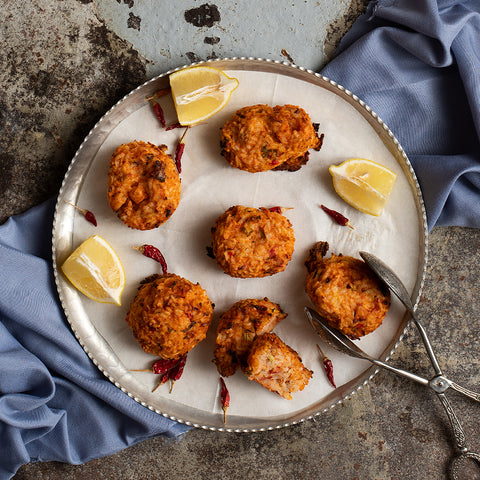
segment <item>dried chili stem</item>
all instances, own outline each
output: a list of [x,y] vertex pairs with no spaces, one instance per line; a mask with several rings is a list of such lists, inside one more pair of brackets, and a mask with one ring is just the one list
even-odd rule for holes
[[154,93],[152,96],[146,98],[146,101],[149,101],[157,99],[167,95],[170,94],[171,90],[170,86],[166,88],[160,89],[155,92]]
[[180,139],[179,143],[184,143],[184,139],[186,135],[186,134],[190,127],[186,125],[185,130]]
[[90,211],[86,209],[81,208],[76,205],[71,203],[67,201],[65,201],[65,202],[81,212],[87,221],[88,221],[95,226],[97,226],[97,221],[94,214]]
[[159,387],[167,382],[169,378],[169,372],[166,372],[162,374],[159,381],[152,391],[152,393],[156,391]]
[[333,365],[331,361],[323,352],[319,345],[317,343],[317,347],[322,357],[322,360],[327,377],[331,385],[336,389],[336,385],[334,380],[333,371]]
[[226,416],[227,412],[230,402],[230,395],[225,383],[222,377],[220,377],[221,390],[220,394],[221,398],[222,409],[224,413],[224,425],[226,422]]

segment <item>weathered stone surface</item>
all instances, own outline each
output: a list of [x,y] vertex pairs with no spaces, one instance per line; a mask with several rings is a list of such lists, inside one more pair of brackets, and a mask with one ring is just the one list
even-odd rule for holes
[[126,42],[113,33],[94,16],[93,3],[79,2],[73,7],[71,2],[18,2],[2,2],[2,48],[0,52],[0,83],[2,87],[2,98],[0,106],[2,128],[1,129],[0,222],[56,194],[72,157],[84,138],[95,123],[116,101],[145,80],[145,60]]

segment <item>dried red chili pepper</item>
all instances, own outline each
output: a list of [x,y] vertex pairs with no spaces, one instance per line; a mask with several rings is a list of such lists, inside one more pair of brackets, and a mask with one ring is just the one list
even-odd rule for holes
[[170,125],[166,128],[166,132],[167,131],[178,128],[182,128],[184,126],[182,125],[178,122],[177,122],[175,123],[174,123]]
[[282,207],[277,206],[276,207],[272,207],[267,210],[271,210],[269,211],[276,213],[280,213],[280,214],[282,213],[281,208]]
[[336,388],[336,387],[333,374],[333,365],[331,361],[323,352],[318,344],[317,343],[317,347],[322,357],[322,360],[327,377],[329,381],[334,388]]
[[187,355],[185,355],[179,359],[160,359],[154,362],[150,369],[136,370],[131,370],[138,372],[153,372],[153,373],[161,376],[158,383],[152,391],[153,393],[160,386],[164,384],[169,380],[172,382],[170,392],[172,391],[174,382],[180,379],[183,373],[183,372],[187,357]]
[[162,107],[157,103],[153,101],[151,101],[152,107],[153,105],[153,110],[162,127],[165,128],[166,124],[164,113]]
[[97,225],[97,221],[94,214],[90,211],[79,207],[69,202],[65,202],[67,203],[75,208],[81,212],[87,221],[88,221],[96,227]]
[[132,370],[138,372],[151,372],[155,374],[162,374],[170,371],[177,363],[178,359],[159,359],[153,363],[152,367],[148,369]]
[[180,379],[183,373],[187,358],[187,355],[184,355],[171,370],[170,373],[169,377],[171,381],[170,393],[172,392],[173,386],[175,382],[176,381]]
[[186,127],[185,130],[176,147],[175,156],[175,163],[178,173],[181,173],[181,161],[184,151],[185,146],[185,142],[184,139],[189,127]]
[[347,218],[340,213],[334,210],[330,209],[323,205],[321,205],[322,210],[326,213],[341,226],[347,226],[352,229],[354,228],[351,224]]
[[283,214],[284,211],[289,210],[294,208],[292,207],[285,207],[276,206],[268,208],[269,211],[276,213]]
[[177,145],[175,153],[175,162],[178,173],[181,173],[181,159],[183,155],[185,146],[185,144],[180,142]]
[[221,390],[220,394],[221,398],[222,409],[224,413],[224,423],[226,423],[226,415],[228,408],[230,404],[230,395],[225,383],[222,377],[220,377]]
[[133,247],[134,249],[139,251],[145,256],[159,262],[162,268],[162,274],[165,275],[167,274],[167,264],[165,259],[163,255],[158,248],[152,245],[145,244],[138,247]]
[[177,365],[178,361],[177,359],[160,359],[153,363],[152,369],[153,373],[157,374],[161,374],[169,372],[172,369]]
[[86,220],[93,224],[95,226],[97,226],[97,222],[95,217],[93,213],[90,211],[86,211],[84,215]]

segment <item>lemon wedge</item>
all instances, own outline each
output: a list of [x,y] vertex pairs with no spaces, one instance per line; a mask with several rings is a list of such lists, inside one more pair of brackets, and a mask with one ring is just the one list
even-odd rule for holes
[[209,118],[222,109],[228,102],[233,91],[237,87],[239,83],[237,79],[228,77],[225,73],[220,70],[211,67],[203,66],[197,66],[183,69],[171,74],[169,79],[179,123],[186,126],[197,124]]
[[332,176],[335,190],[339,196],[349,204],[362,212],[375,216],[379,216],[382,212],[393,188],[394,183],[397,175],[392,171],[386,167],[370,160],[359,158],[355,158],[346,161],[337,166],[333,165],[329,167],[329,171]]
[[125,286],[125,273],[121,262],[118,256],[111,246],[100,235],[94,235],[85,240],[65,261],[61,267],[62,271],[71,283],[81,292],[91,299],[98,302],[105,303],[113,303],[121,306],[121,295]]

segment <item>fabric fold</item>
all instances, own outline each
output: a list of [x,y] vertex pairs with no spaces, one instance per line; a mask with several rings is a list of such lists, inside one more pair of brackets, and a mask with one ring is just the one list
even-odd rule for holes
[[480,2],[469,0],[379,0],[369,4],[366,13],[360,17],[342,40],[333,60],[322,70],[322,74],[352,91],[370,106],[389,127],[398,139],[412,163],[424,196],[429,229],[436,225],[454,225],[480,227],[480,84]]
[[180,436],[190,428],[161,416],[140,405],[106,379],[85,353],[69,327],[58,299],[53,274],[51,255],[51,230],[53,219],[54,199],[13,218],[0,227],[0,263],[4,280],[0,285],[0,435],[2,447],[0,451],[0,478],[11,478],[20,466],[31,461],[58,461],[76,464],[113,453],[145,439],[160,435],[170,438]]

